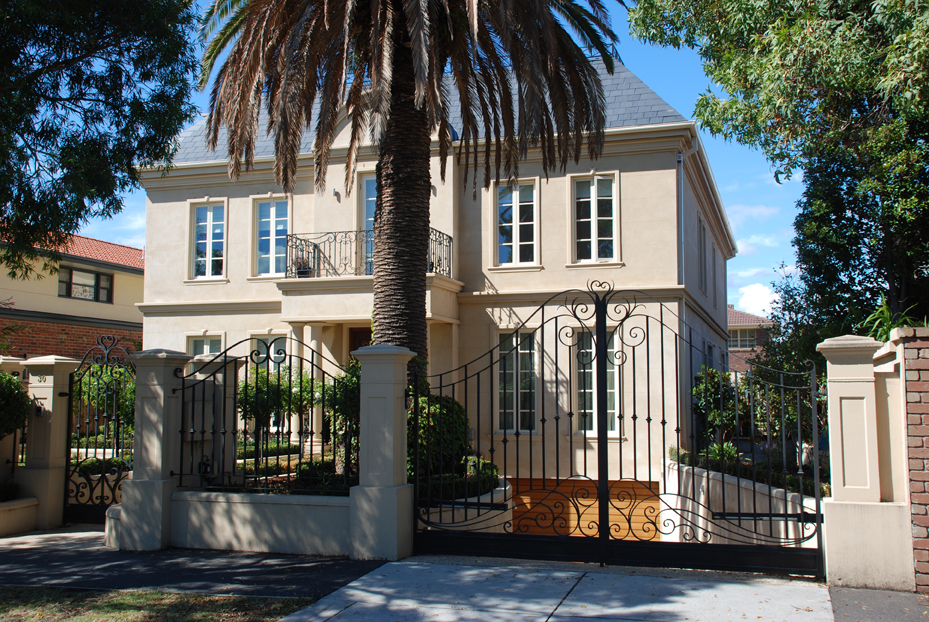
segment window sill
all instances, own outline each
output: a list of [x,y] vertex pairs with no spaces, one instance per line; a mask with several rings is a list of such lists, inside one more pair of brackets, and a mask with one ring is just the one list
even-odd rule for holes
[[596,262],[592,261],[588,262],[571,263],[565,264],[565,268],[570,269],[583,268],[621,268],[625,266],[625,263],[621,261],[600,261]]
[[213,277],[211,278],[205,278],[187,279],[183,281],[185,285],[201,285],[220,284],[224,284],[229,283],[229,279],[224,277],[221,278],[217,277]]
[[285,273],[277,273],[275,274],[269,274],[253,276],[246,277],[246,281],[251,282],[273,282],[287,278]]
[[536,264],[505,264],[507,265],[495,266],[490,266],[485,269],[490,272],[524,272],[541,271],[544,269],[542,265]]

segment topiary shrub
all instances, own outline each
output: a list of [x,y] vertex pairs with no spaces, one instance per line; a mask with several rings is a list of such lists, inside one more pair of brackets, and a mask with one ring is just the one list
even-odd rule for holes
[[32,404],[29,396],[18,378],[6,373],[0,373],[0,438],[14,433],[25,425],[32,408]]
[[469,430],[468,418],[464,408],[459,402],[450,396],[427,395],[419,398],[419,411],[418,430],[416,423],[416,417],[412,405],[408,414],[408,472],[411,476],[416,457],[416,448],[419,447],[420,477],[446,475],[465,475],[465,467],[462,459],[471,452],[468,440]]

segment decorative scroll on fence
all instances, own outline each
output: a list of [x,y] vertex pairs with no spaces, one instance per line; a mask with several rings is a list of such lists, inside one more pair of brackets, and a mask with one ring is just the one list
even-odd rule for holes
[[491,351],[453,371],[413,381],[414,430],[431,430],[429,440],[413,444],[411,462],[417,507],[416,540],[419,551],[515,555],[653,565],[770,570],[822,575],[820,416],[820,394],[814,369],[788,373],[749,364],[747,373],[731,371],[667,303],[644,293],[614,291],[608,283],[592,283],[587,290],[565,290],[525,316],[515,330],[502,331]]
[[85,354],[78,368],[70,377],[69,400],[68,451],[69,467],[66,471],[65,521],[104,522],[107,507],[120,502],[122,483],[132,476],[135,403],[135,370],[129,359],[129,354],[116,337],[105,335],[98,338],[94,347]]
[[176,371],[182,382],[183,413],[179,431],[182,441],[177,474],[180,487],[232,491],[346,495],[358,479],[358,398],[360,371],[356,361],[343,368],[290,336],[238,341],[222,353],[198,356],[187,369]]

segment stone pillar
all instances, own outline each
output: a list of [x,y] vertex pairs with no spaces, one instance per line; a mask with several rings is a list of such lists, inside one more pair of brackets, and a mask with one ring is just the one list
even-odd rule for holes
[[[18,446],[20,433],[16,433],[0,438],[0,481],[5,481],[15,472]],[[16,376],[21,379],[23,369],[21,365],[23,358],[4,356],[0,355],[0,373],[4,373]],[[28,390],[28,384],[24,383],[25,388]]]
[[388,345],[375,345],[361,348],[351,354],[361,362],[360,465],[360,485],[352,488],[350,494],[350,528],[353,558],[398,560],[412,554],[413,516],[412,485],[407,483],[407,415],[406,411],[407,363],[416,355],[407,349]]
[[51,529],[62,525],[63,519],[66,474],[70,460],[68,420],[68,410],[70,374],[78,368],[79,361],[67,357],[48,356],[28,359],[20,365],[29,371],[30,378],[29,391],[36,405],[35,411],[31,414],[27,423],[29,437],[26,447],[25,467],[16,471],[15,477],[24,495],[37,497],[39,503],[36,522],[36,529]]
[[[828,393],[828,433],[832,497],[823,500],[825,557],[828,582],[833,585],[913,591],[912,538],[909,526],[909,506],[907,501],[882,500],[881,479],[893,479],[892,473],[881,473],[880,448],[892,451],[884,422],[879,422],[879,411],[886,418],[886,408],[878,408],[874,364],[875,353],[885,345],[870,338],[850,335],[826,340],[816,347],[827,359]],[[892,465],[895,461],[884,459],[884,465]]]
[[174,372],[183,368],[192,357],[184,353],[167,350],[146,350],[132,355],[131,359],[136,368],[136,412],[133,479],[123,483],[117,540],[120,548],[130,550],[152,550],[166,548],[170,543],[171,497],[176,487],[176,479],[170,474],[180,467],[182,411],[181,380]]

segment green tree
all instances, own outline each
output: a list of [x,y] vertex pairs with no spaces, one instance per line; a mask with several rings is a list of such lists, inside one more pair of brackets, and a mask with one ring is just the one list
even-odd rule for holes
[[90,217],[108,217],[122,210],[124,192],[139,187],[139,168],[170,162],[175,137],[196,111],[189,101],[196,61],[191,42],[196,19],[190,0],[9,0],[0,7],[0,60],[0,153],[4,153],[0,166],[0,261],[15,278],[33,275],[36,259],[49,269],[59,257],[58,250]]
[[18,378],[6,373],[0,373],[0,439],[22,428],[26,423],[32,407],[31,399]]
[[429,230],[431,136],[437,134],[443,176],[453,133],[448,121],[453,98],[460,102],[461,117],[459,157],[468,168],[483,168],[485,187],[493,177],[517,177],[519,159],[537,145],[546,171],[582,156],[597,157],[603,140],[604,96],[596,69],[567,29],[601,56],[610,72],[614,65],[607,46],[615,40],[602,0],[569,1],[547,0],[416,2],[405,0],[372,0],[342,3],[323,0],[215,0],[206,13],[204,37],[211,38],[203,62],[200,85],[205,86],[222,53],[229,51],[213,84],[208,128],[210,145],[215,146],[221,125],[228,129],[229,172],[234,177],[252,165],[261,99],[267,100],[268,130],[275,142],[277,180],[292,192],[303,131],[315,121],[315,183],[320,190],[325,183],[331,147],[343,109],[351,124],[351,140],[346,161],[346,186],[350,191],[358,148],[366,134],[379,149],[374,252],[374,342],[404,346],[426,358],[425,292]]
[[[919,316],[929,311],[929,228],[927,126],[927,69],[929,65],[929,3],[924,0],[831,0],[720,2],[716,0],[640,0],[629,16],[635,35],[658,44],[694,47],[702,58],[706,74],[725,91],[725,97],[709,91],[699,97],[695,111],[703,127],[715,134],[763,149],[779,175],[802,169],[807,187],[796,223],[799,278],[812,318],[832,312],[848,319],[847,324],[859,322],[876,307],[883,292],[894,315],[917,303]],[[796,293],[793,283],[782,287]]]

